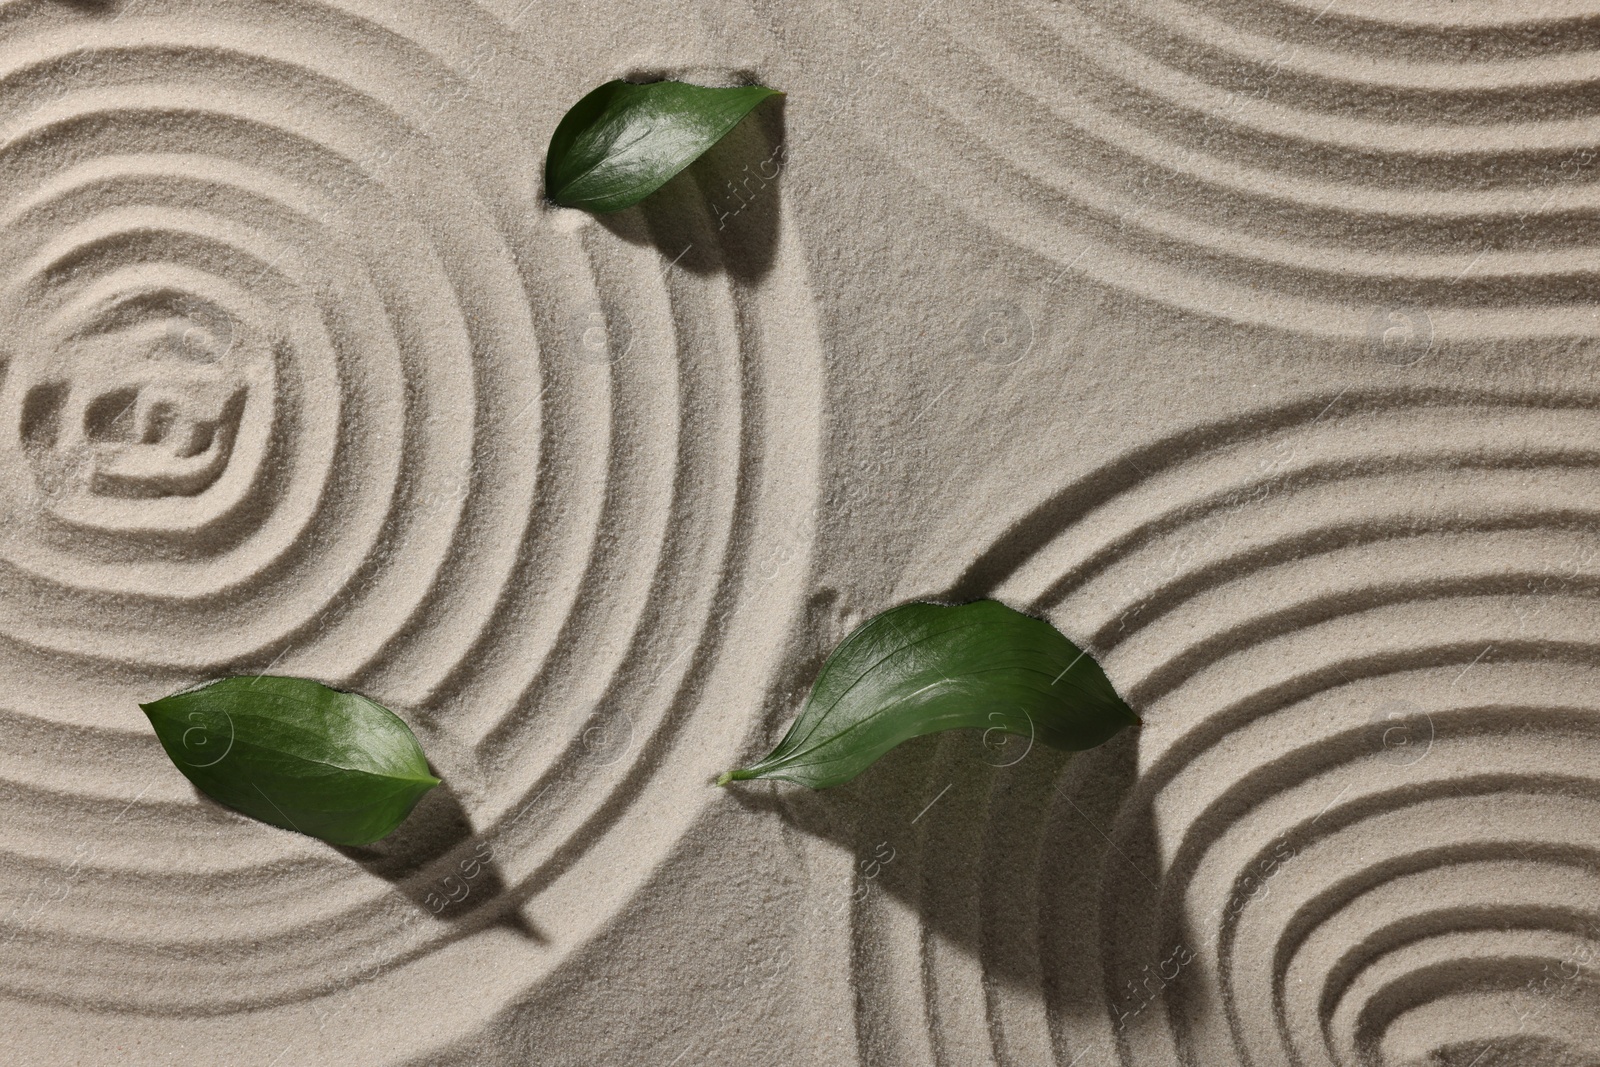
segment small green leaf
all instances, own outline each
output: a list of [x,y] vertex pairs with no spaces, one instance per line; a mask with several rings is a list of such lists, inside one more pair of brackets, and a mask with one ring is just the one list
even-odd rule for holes
[[411,729],[390,711],[367,698],[297,678],[259,676],[227,678],[142,705],[166,753],[194,785],[217,801],[267,823],[343,845],[364,845],[388,835],[401,823],[426,792],[438,784]]
[[624,209],[638,203],[710,149],[762,100],[782,93],[765,87],[710,88],[672,81],[638,84],[617,80],[605,83],[582,98],[562,119],[550,140],[545,169],[546,195],[557,204],[602,213]]
[[1056,748],[1074,750],[1092,748],[1140,720],[1118,696],[1100,666],[1051,625],[988,599],[958,606],[912,603],[886,611],[857,628],[829,657],[815,681],[800,716],[776,748],[755,766],[726,773],[717,782],[770,777],[821,789],[849,781],[890,749],[912,737],[957,728],[996,730],[1025,736]]

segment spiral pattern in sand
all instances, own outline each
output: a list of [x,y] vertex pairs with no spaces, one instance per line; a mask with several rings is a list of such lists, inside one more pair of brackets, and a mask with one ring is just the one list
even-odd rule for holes
[[[538,176],[552,101],[523,89],[541,62],[517,50],[508,28],[467,3],[434,15],[296,0],[267,10],[157,0],[103,11],[58,4],[9,4],[0,41],[0,295],[7,339],[1,358],[0,632],[7,851],[0,865],[5,998],[44,1011],[171,1016],[171,1035],[202,1049],[229,1030],[208,1016],[308,1003],[343,989],[384,986],[403,1003],[428,995],[429,960],[485,933],[474,954],[494,978],[447,1020],[386,1010],[388,1034],[410,1051],[490,1014],[626,901],[709,795],[705,773],[728,759],[748,706],[759,706],[778,650],[751,626],[793,610],[815,480],[816,419],[802,387],[817,372],[801,260],[781,247],[759,294],[716,267],[722,239],[696,198],[679,197],[699,270],[670,266],[653,246],[539,202]],[[207,677],[254,671],[311,677],[368,692],[411,720],[461,811],[454,848],[443,855],[345,854],[198,801],[156,746],[135,704]],[[707,685],[719,693],[715,713],[691,715]],[[339,1029],[359,1043],[360,1012]]]
[[852,921],[861,951],[851,960],[862,1062],[935,1063],[1410,1065],[1590,1063],[1600,1040],[1596,1016],[1600,915],[1596,909],[1596,644],[1600,426],[1593,399],[1353,392],[1289,405],[1165,439],[1058,490],[975,555],[964,581],[1043,611],[1096,651],[1148,725],[1091,754],[973,774],[976,746],[952,735],[925,772],[926,797],[955,781],[955,792],[916,825],[881,831],[898,845],[902,893],[864,893]]
[[1596,162],[1591,15],[1565,5],[1531,11],[1511,5],[1385,5],[1267,0],[1104,0],[989,4],[936,0],[921,5],[830,5],[825,15],[778,6],[769,15],[794,50],[841,57],[806,124],[885,160],[884,195],[919,186],[1009,243],[1107,284],[1210,316],[1341,338],[1383,335],[1392,312],[1427,313],[1440,337],[1584,335],[1594,332]]

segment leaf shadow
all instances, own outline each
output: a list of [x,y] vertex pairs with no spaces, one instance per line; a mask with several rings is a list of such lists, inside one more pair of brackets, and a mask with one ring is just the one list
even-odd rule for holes
[[698,276],[724,275],[745,283],[760,281],[773,267],[779,234],[780,208],[779,180],[785,157],[783,96],[763,101],[710,150],[639,204],[621,211],[596,216],[601,225],[627,243],[655,248],[669,269],[681,269]]
[[[408,818],[391,835],[366,846],[334,846],[337,850],[363,867],[367,872],[390,883],[396,891],[437,921],[457,923],[508,900],[511,889],[489,842],[476,833],[467,810],[447,779],[423,796]],[[534,942],[545,943],[548,938],[515,907],[491,909],[496,921]],[[431,772],[442,778],[436,767]]]
[[[1105,1004],[1098,968],[1086,966],[1104,939],[1104,914],[1130,885],[1160,878],[1150,811],[1123,811],[1138,776],[1138,731],[1128,729],[1096,749],[1074,754],[1033,746],[1021,758],[972,730],[915,738],[895,748],[851,783],[818,793],[779,782],[728,791],[735,801],[849,853],[855,859],[851,883],[821,891],[849,900],[859,924],[874,892],[886,893],[917,915],[926,933],[979,963],[987,980],[1038,992],[1053,1012]],[[1108,848],[1114,822],[1119,844]],[[857,973],[858,982],[871,983],[873,975]]]

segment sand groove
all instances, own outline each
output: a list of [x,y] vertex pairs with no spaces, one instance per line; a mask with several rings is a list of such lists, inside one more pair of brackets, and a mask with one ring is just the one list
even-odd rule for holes
[[[791,173],[814,180],[824,144],[862,188],[809,187],[835,246],[811,254],[855,289],[829,304],[842,366],[827,392],[804,250],[774,206],[761,250],[728,244],[709,189],[668,191],[663,213],[598,223],[537,201],[543,134],[595,74],[559,49],[568,16],[544,6],[513,27],[472,3],[15,0],[0,11],[0,668],[0,1013],[18,1034],[158,1032],[200,1062],[384,1062],[504,1039],[508,1015],[658,875],[798,654],[784,644],[853,590],[807,588],[825,413],[842,470],[879,471],[848,387],[869,359],[920,336],[886,337],[901,216],[937,230],[916,238],[1024,253],[1112,290],[1250,331],[1301,399],[1231,417],[1165,430],[1085,475],[1007,488],[1016,514],[972,516],[957,547],[924,546],[903,595],[998,596],[1048,615],[1095,652],[1149,721],[1142,733],[1071,761],[959,737],[914,750],[880,780],[912,786],[873,809],[898,857],[882,870],[823,856],[807,885],[872,891],[826,899],[806,976],[760,1002],[785,1036],[837,1028],[862,1063],[1407,1067],[1596,1063],[1598,707],[1600,395],[1499,390],[1494,365],[1459,388],[1400,392],[1349,385],[1348,340],[1399,366],[1459,340],[1533,340],[1524,379],[1562,381],[1584,349],[1542,340],[1594,335],[1597,270],[1595,5],[1294,0],[753,5],[790,76]],[[411,838],[356,856],[256,826],[198,803],[158,751],[133,703],[218,673],[269,669],[358,686],[407,715],[452,789],[427,822],[451,847]],[[988,405],[990,386],[953,392],[929,422],[893,425],[917,449],[957,404]],[[968,487],[944,482],[935,446],[917,489],[957,514]],[[861,547],[843,575],[869,589],[899,545]],[[694,35],[741,40],[717,8]],[[674,1062],[639,1032],[629,1062]],[[817,974],[836,1015],[803,1014]],[[598,1034],[579,1024],[559,1039],[588,1056]]]
[[779,11],[772,16],[795,45],[844,52],[854,75],[849,113],[860,125],[891,130],[890,160],[902,174],[1014,245],[1114,286],[1209,315],[1331,336],[1363,337],[1375,308],[1426,308],[1441,336],[1592,334],[1594,154],[1593,13],[1484,11],[1438,6],[1423,11],[1363,11],[1244,0],[1105,2],[840,7],[791,25]]
[[[903,902],[879,895],[854,914],[857,936],[921,959],[921,973],[891,974],[869,959],[856,962],[862,1057],[912,1055],[904,1062],[965,1063],[1405,1065],[1467,1062],[1491,1052],[1525,1063],[1585,1062],[1595,1048],[1596,840],[1596,629],[1600,544],[1593,534],[1600,438],[1592,400],[1401,396],[1347,396],[1333,415],[1314,400],[1200,430],[1207,448],[1178,437],[1059,489],[972,558],[962,590],[978,576],[1005,600],[1036,605],[1088,640],[1148,722],[1140,734],[1064,764],[998,758],[978,776],[971,741],[948,740],[921,778],[930,797],[952,780],[981,814],[953,810],[922,828]],[[930,1020],[933,1045],[909,1054]]]
[[[382,5],[291,2],[268,12],[153,0],[121,14],[43,2],[6,5],[0,48],[0,303],[10,340],[0,359],[1,615],[6,736],[0,791],[6,814],[0,995],[71,1012],[161,1015],[201,1044],[227,1037],[207,1016],[297,1004],[369,984],[414,990],[435,957],[497,926],[524,932],[473,1009],[446,1027],[417,1014],[410,1048],[487,1015],[594,930],[636,887],[709,795],[703,782],[737,739],[737,724],[688,716],[702,686],[718,686],[720,717],[761,701],[778,649],[752,635],[792,611],[815,477],[815,416],[806,399],[816,357],[801,261],[782,244],[760,292],[734,277],[699,197],[678,196],[699,253],[669,270],[641,218],[625,234],[539,202],[541,146],[503,132],[550,127],[554,97],[525,98],[530,62],[501,25],[469,5],[427,16]],[[451,791],[422,823],[447,831],[448,851],[406,836],[357,856],[251,823],[198,802],[155,745],[134,704],[208,676],[254,670],[309,676],[367,691],[411,720]],[[588,864],[614,873],[619,849],[632,863],[597,892]],[[642,835],[619,825],[637,803],[653,812]]]

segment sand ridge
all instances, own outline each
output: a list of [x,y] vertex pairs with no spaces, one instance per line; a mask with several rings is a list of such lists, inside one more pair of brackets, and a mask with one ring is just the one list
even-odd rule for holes
[[[405,1031],[395,1047],[412,1050],[470,1026],[605,922],[711,793],[701,787],[738,737],[716,719],[758,699],[780,649],[765,635],[794,608],[814,481],[816,341],[795,246],[770,236],[759,259],[723,236],[689,180],[672,229],[615,229],[539,202],[530,147],[495,134],[492,112],[514,113],[532,58],[506,37],[507,24],[466,8],[401,14],[309,3],[274,12],[153,2],[94,12],[54,3],[8,7],[5,231],[6,411],[7,787],[7,1016],[49,1018],[29,1056],[50,1062],[50,1031],[96,1020],[216,1057],[245,1045],[254,1057],[350,1054],[396,1010],[458,980],[453,946],[488,943],[508,952],[504,994],[474,998],[456,1020]],[[135,704],[205,677],[258,670],[313,677],[366,692],[408,717],[447,784],[401,833],[373,849],[340,851],[256,825],[198,801],[161,761]],[[695,252],[665,265],[658,244],[682,238]],[[689,715],[706,689],[720,694],[709,723]],[[763,275],[761,293],[738,281],[739,271]]]
[[[1459,1064],[1600,1063],[1595,1019],[1594,660],[1599,386],[1590,374],[1593,12],[1584,6],[1306,4],[1291,0],[668,6],[627,12],[457,0],[198,5],[186,0],[23,0],[0,7],[0,451],[0,1012],[21,1063],[332,1063]],[[993,736],[923,739],[840,791],[711,790],[711,777],[771,747],[828,647],[869,613],[908,598],[985,596],[1042,613],[1097,655],[1148,725],[1075,759]],[[410,720],[445,782],[393,840],[339,851],[207,806],[167,764],[134,704],[207,677],[252,669],[307,675],[366,691]],[[538,200],[544,139],[567,105],[605,77],[652,74],[787,90],[649,206],[600,221]]]

